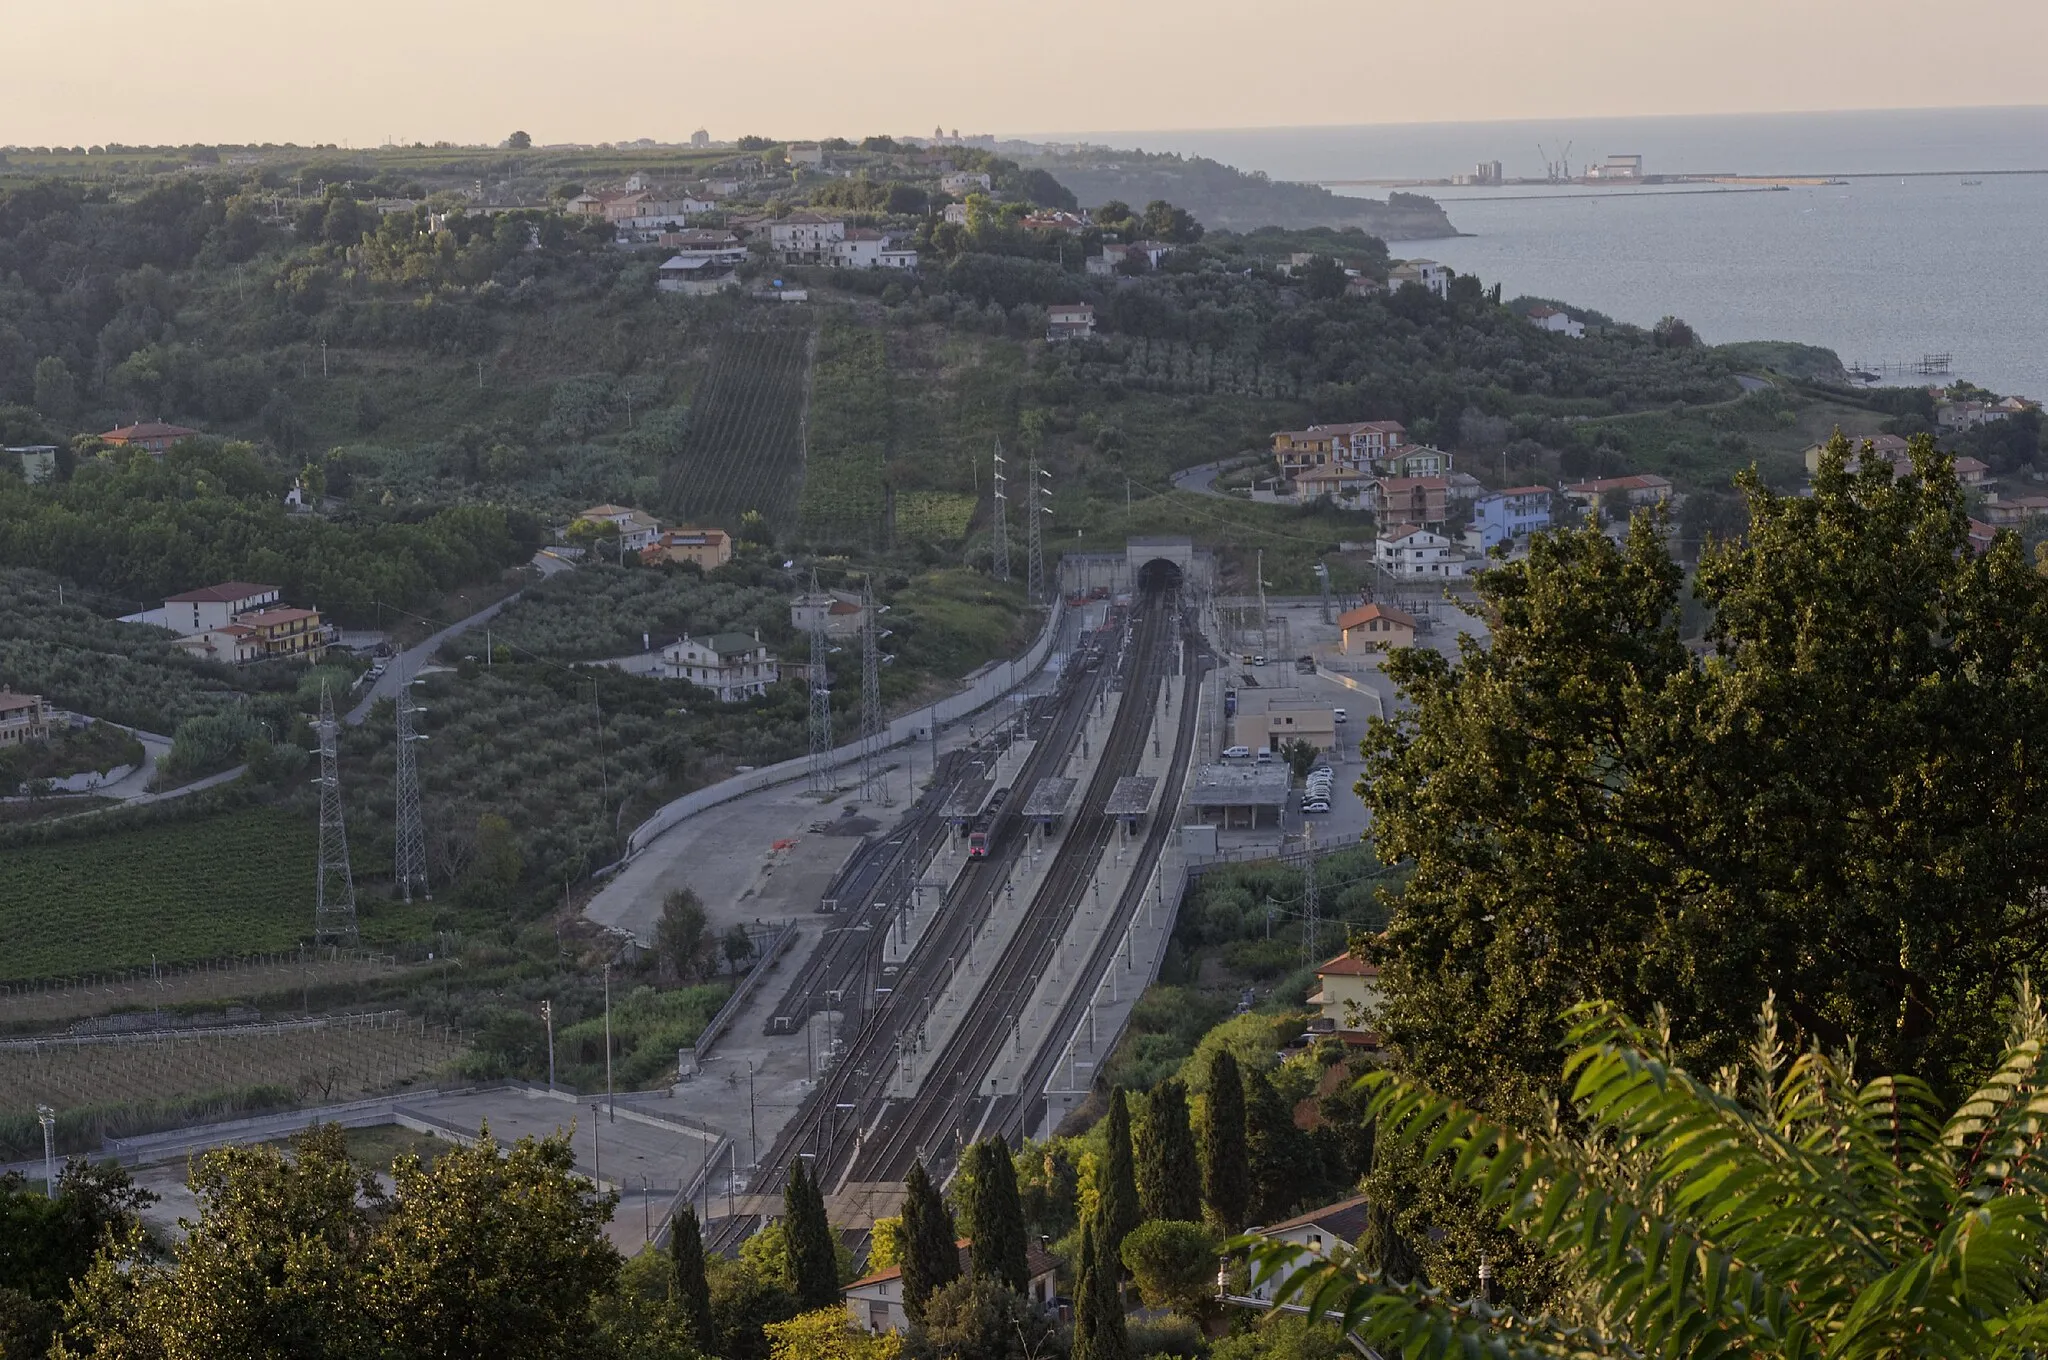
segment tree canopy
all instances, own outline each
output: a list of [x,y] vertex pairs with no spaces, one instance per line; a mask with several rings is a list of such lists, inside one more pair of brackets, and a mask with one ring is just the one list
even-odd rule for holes
[[1414,863],[1376,953],[1384,964],[1382,1024],[1397,1054],[1415,1073],[1502,1109],[1535,1109],[1566,1009],[1596,995],[1638,1010],[1667,1005],[1688,1059],[1715,1067],[1741,1047],[1725,1017],[1749,1013],[1771,992],[1800,1032],[1833,1046],[1858,1035],[1862,1062],[1950,1086],[1996,1052],[1999,998],[2043,959],[2048,853],[2048,642],[2048,588],[2008,533],[1978,556],[1950,461],[1917,439],[1912,474],[1895,481],[1883,464],[1849,475],[1838,435],[1807,496],[1778,496],[1747,474],[1748,536],[1704,551],[1693,590],[1711,620],[1699,655],[1680,641],[1681,579],[1653,518],[1639,514],[1621,544],[1585,528],[1538,535],[1526,560],[1498,565],[1477,586],[1493,640],[1450,661],[1424,648],[1396,654],[1387,665],[1412,707],[1368,729],[1363,787],[1382,855]]

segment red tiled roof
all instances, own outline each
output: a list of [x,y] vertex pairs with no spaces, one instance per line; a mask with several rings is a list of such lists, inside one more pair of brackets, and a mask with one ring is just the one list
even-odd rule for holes
[[245,613],[238,615],[235,622],[244,626],[258,627],[282,624],[318,617],[317,611],[299,608],[280,608]]
[[1339,616],[1338,625],[1342,630],[1354,629],[1377,619],[1383,619],[1412,628],[1417,625],[1414,617],[1396,608],[1375,603],[1369,603]]
[[[1057,1271],[1057,1260],[1037,1244],[1027,1241],[1026,1246],[1027,1278]],[[895,1266],[874,1272],[852,1281],[842,1287],[842,1291],[898,1278],[901,1274],[901,1266]],[[970,1274],[971,1239],[961,1238],[956,1241],[961,1276]]]
[[118,427],[101,435],[101,439],[115,443],[162,439],[175,440],[198,435],[201,431],[185,427],[158,422],[143,422],[124,427]]
[[1380,975],[1379,967],[1347,952],[1332,958],[1316,969],[1316,976],[1349,976],[1376,977]]

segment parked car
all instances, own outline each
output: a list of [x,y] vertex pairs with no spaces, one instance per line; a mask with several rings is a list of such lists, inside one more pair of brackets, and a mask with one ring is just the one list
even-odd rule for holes
[[1310,814],[1327,814],[1331,812],[1331,803],[1323,798],[1305,801],[1302,806],[1302,812]]
[[1221,755],[1226,759],[1240,759],[1249,758],[1251,754],[1250,747],[1242,745],[1237,745],[1226,748]]
[[1256,667],[1264,667],[1267,663],[1267,657],[1263,654],[1255,654],[1252,659],[1252,664]]
[[1272,763],[1276,758],[1275,753],[1269,748],[1260,748],[1255,755],[1255,763],[1262,764]]
[[1343,724],[1348,721],[1348,715],[1346,709],[1341,707],[1333,708],[1333,719],[1335,723]]

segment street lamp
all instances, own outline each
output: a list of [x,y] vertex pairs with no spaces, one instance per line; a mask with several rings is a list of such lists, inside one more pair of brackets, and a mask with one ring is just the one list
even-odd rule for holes
[[552,1025],[552,1002],[544,999],[540,1004],[540,1012],[546,1026],[549,1069],[548,1087],[551,1092],[556,1086],[555,1052]]
[[54,1155],[54,1140],[55,1112],[52,1107],[39,1103],[36,1107],[36,1116],[42,1131],[45,1148],[46,1174],[46,1191],[49,1199],[54,1200],[58,1197],[57,1180]]

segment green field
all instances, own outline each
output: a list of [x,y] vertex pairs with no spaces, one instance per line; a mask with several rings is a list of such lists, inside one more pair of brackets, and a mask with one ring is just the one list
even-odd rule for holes
[[0,981],[32,981],[165,963],[289,949],[311,931],[316,831],[310,819],[271,809],[249,808],[189,821],[168,822],[117,836],[73,839],[0,851]]

